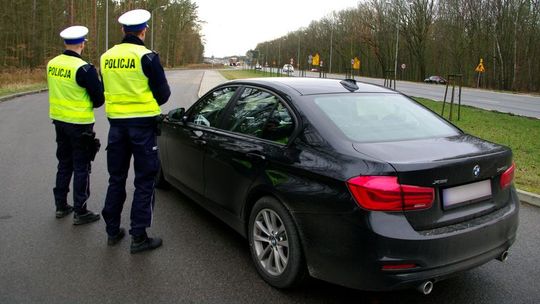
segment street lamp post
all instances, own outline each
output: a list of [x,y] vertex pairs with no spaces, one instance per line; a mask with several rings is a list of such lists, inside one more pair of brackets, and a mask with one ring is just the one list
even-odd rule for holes
[[[394,10],[395,15],[396,19],[396,41],[395,56],[394,83],[394,85],[397,79],[398,61],[399,40],[399,35],[400,15],[400,7],[396,6]],[[404,3],[408,6],[412,5],[410,0],[406,0]],[[387,4],[391,5],[393,3],[389,1],[386,1],[386,5]]]
[[270,43],[265,43],[266,47],[265,60],[264,66],[266,67],[268,64],[268,44]]
[[278,52],[278,64],[277,62],[278,69],[280,67],[281,63],[281,38],[279,39]]
[[329,67],[329,73],[333,72],[332,71],[332,66],[333,48],[333,38],[334,26],[337,25],[339,26],[342,25],[341,21],[340,21],[335,24],[333,19],[331,25],[331,29],[330,46],[330,50]]
[[331,28],[330,45],[330,49],[329,66],[329,73],[332,73],[332,62],[333,44],[333,24],[332,22]]
[[[395,71],[394,80],[394,85],[397,80],[398,59],[399,38],[399,22],[400,21],[396,22],[396,39],[395,58],[395,68],[394,73]],[[399,16],[398,17],[399,19]]]
[[300,31],[298,34],[298,40],[297,57],[297,69],[300,76]]
[[152,51],[154,48],[154,25],[154,11],[160,9],[166,9],[166,5],[163,5],[153,9],[151,12],[151,47]]

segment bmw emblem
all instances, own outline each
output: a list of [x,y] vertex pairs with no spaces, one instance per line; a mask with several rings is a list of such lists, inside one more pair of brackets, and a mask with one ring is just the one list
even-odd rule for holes
[[475,176],[476,178],[479,177],[480,173],[480,167],[481,166],[478,165],[474,166],[473,171],[474,178]]

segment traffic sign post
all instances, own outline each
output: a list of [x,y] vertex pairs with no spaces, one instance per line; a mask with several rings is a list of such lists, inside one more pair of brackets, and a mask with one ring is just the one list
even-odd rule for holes
[[485,71],[485,69],[483,63],[483,58],[480,58],[480,62],[479,63],[475,69],[475,70],[478,74],[477,79],[477,89],[480,85],[480,82],[481,76]]
[[319,69],[319,77],[322,78],[326,78],[326,72],[324,70],[324,64],[323,60],[320,60]]
[[395,90],[396,88],[396,81],[395,77],[391,77],[396,75],[394,70],[386,70],[384,76],[384,86]]
[[400,79],[403,79],[404,78],[403,75],[406,68],[407,67],[405,63],[402,63],[400,66],[401,69],[400,74]]
[[452,85],[452,93],[450,103],[450,107],[449,120],[452,121],[453,108],[455,91],[456,83],[457,81],[458,87],[458,121],[460,118],[461,96],[462,86],[462,75],[460,74],[449,74],[451,75],[447,75],[447,80],[445,93],[444,97],[442,110],[441,114],[444,118],[444,112],[447,96],[449,85]]

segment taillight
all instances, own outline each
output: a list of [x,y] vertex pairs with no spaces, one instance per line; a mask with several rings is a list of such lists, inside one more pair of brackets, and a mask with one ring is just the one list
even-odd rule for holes
[[415,210],[426,209],[432,206],[434,198],[434,189],[432,188],[398,184],[397,177],[391,176],[361,176],[352,178],[347,181],[347,185],[358,205],[365,209],[376,211],[394,211]]
[[515,163],[513,161],[512,164],[501,176],[500,181],[500,185],[501,189],[504,189],[508,187],[512,184],[514,176],[515,167]]

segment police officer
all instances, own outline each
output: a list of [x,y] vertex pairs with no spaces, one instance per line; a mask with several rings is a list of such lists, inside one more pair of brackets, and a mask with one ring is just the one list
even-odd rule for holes
[[143,43],[147,30],[147,22],[151,16],[147,10],[138,9],[124,13],[118,20],[125,35],[121,43],[113,47],[101,56],[101,72],[104,84],[106,104],[105,110],[110,124],[107,149],[107,164],[110,177],[105,203],[102,214],[106,223],[106,231],[108,235],[108,245],[115,245],[125,236],[125,230],[120,227],[121,214],[126,196],[125,186],[132,154],[134,159],[135,189],[131,210],[131,228],[129,232],[132,237],[130,252],[135,253],[154,249],[162,245],[162,239],[148,237],[145,229],[151,226],[154,201],[154,182],[159,166],[157,142],[157,119],[161,112],[159,106],[167,102],[170,95],[170,90],[158,54],[146,48]]
[[[62,218],[75,211],[73,225],[80,225],[100,220],[100,215],[87,210],[87,203],[90,193],[89,187],[91,152],[93,147],[89,146],[86,136],[93,134],[94,116],[93,109],[102,106],[104,102],[103,87],[95,68],[80,57],[84,48],[88,29],[83,26],[72,26],[62,31],[60,35],[64,40],[65,52],[49,61],[47,67],[47,77],[49,92],[50,109],[49,114],[54,124],[56,133],[58,168],[56,176],[56,185],[53,190],[56,207],[56,218]],[[73,175],[73,207],[67,203],[67,196],[72,175]]]

